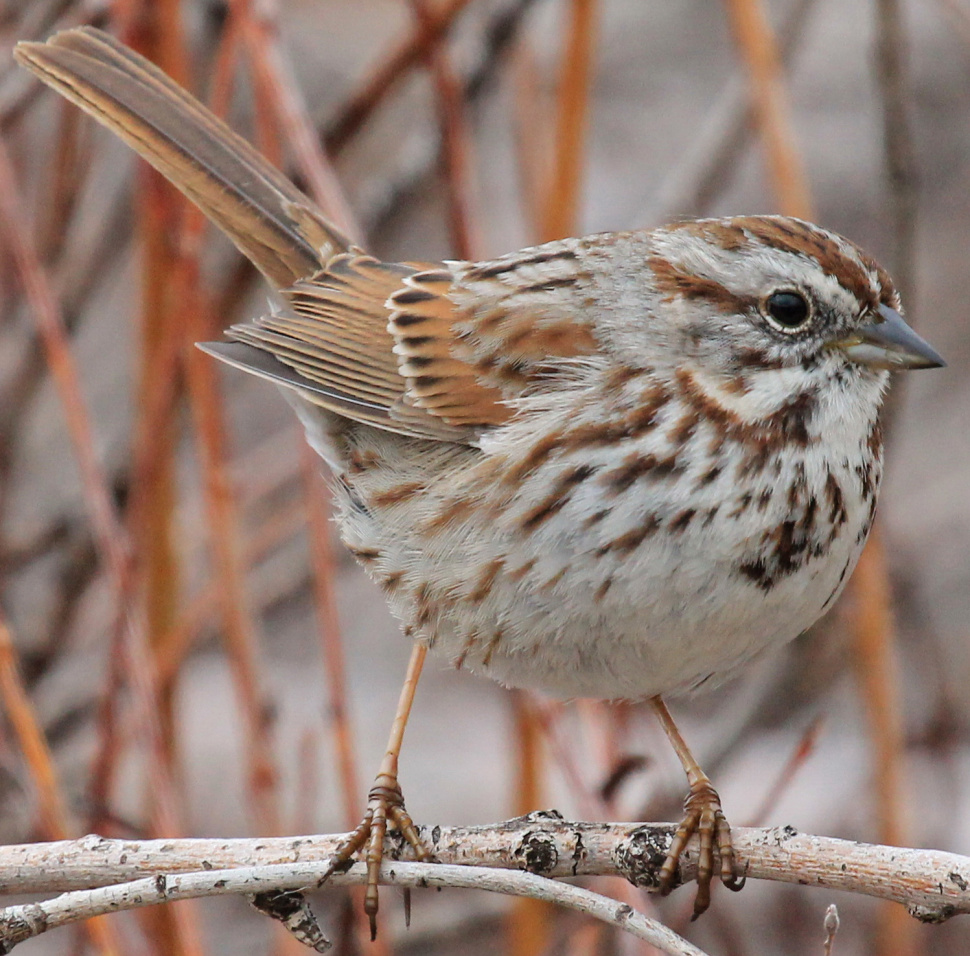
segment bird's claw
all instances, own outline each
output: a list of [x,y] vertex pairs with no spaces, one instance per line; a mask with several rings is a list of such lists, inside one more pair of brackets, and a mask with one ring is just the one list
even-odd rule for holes
[[722,810],[718,793],[706,778],[692,784],[684,806],[685,814],[674,836],[659,875],[659,888],[662,895],[668,895],[676,884],[680,859],[691,836],[696,832],[700,843],[697,874],[698,887],[692,919],[699,917],[709,906],[712,880],[714,873],[715,843],[720,863],[720,882],[732,891],[739,891],[745,884],[745,876],[737,877],[734,871],[734,853],[729,825]]
[[405,808],[402,792],[396,778],[388,774],[379,774],[368,796],[368,803],[362,820],[336,850],[319,882],[321,886],[336,871],[350,864],[357,853],[363,849],[367,872],[364,907],[369,920],[371,939],[376,939],[377,929],[376,918],[379,906],[378,883],[379,873],[384,854],[384,840],[389,823],[401,833],[419,861],[426,862],[431,860],[431,853],[423,843],[412,819]]

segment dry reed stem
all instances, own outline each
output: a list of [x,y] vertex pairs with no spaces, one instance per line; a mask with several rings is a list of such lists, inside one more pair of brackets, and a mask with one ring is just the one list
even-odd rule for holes
[[516,45],[512,65],[513,95],[512,116],[516,163],[519,181],[519,198],[529,230],[530,241],[537,241],[542,234],[546,186],[551,180],[552,156],[554,137],[549,118],[552,112],[544,89],[541,83],[534,50],[525,34]]
[[[893,633],[888,569],[877,530],[870,538],[849,585],[855,604],[854,636],[860,686],[870,717],[870,730],[876,749],[877,783],[874,787],[880,839],[891,844],[902,842],[900,794],[902,743],[898,695],[891,668]],[[737,43],[748,66],[759,129],[768,153],[771,174],[780,209],[784,214],[812,218],[807,182],[799,162],[783,87],[776,42],[768,23],[761,0],[726,0]],[[880,33],[883,86],[892,88],[885,98],[891,104],[886,113],[894,116],[902,111],[900,88],[889,76],[898,71],[899,24],[884,25]],[[896,205],[902,216],[903,231],[911,236],[912,208],[910,164],[911,153],[904,147],[886,146],[891,185],[901,188],[907,195]],[[880,942],[881,956],[901,956],[910,950],[911,929],[887,910]],[[911,255],[911,239],[901,238],[901,246]],[[887,129],[886,142],[891,143],[895,132]],[[885,19],[885,8],[878,8]]]
[[567,743],[563,731],[563,721],[567,715],[565,703],[553,699],[534,698],[535,715],[555,764],[564,781],[572,799],[576,801],[581,817],[588,819],[597,818],[601,803],[580,770],[577,753],[579,749]]
[[[155,373],[153,383],[145,389],[147,396],[135,425],[132,484],[135,491],[131,508],[137,511],[139,501],[155,483],[152,473],[157,464],[156,436],[165,432],[175,417],[183,350],[188,346],[180,310],[170,312],[164,335],[151,351],[150,357]],[[173,203],[172,217],[176,222],[177,233],[172,243],[173,260],[168,298],[180,306],[178,290],[197,281],[198,261],[208,223],[197,209],[176,194]],[[155,663],[160,688],[172,690],[187,649],[183,641],[185,611],[170,619],[166,629],[158,633],[154,642]],[[222,36],[215,54],[211,97],[214,111],[221,115],[225,112],[232,89],[232,76],[237,50],[236,35],[230,23]]]
[[808,219],[812,219],[811,202],[807,181],[796,145],[788,102],[783,83],[780,57],[776,38],[768,22],[763,0],[725,0],[738,51],[746,66],[759,130],[767,155],[768,167],[780,211],[784,214]]
[[916,150],[909,117],[909,72],[907,62],[907,45],[903,15],[898,0],[875,0],[875,72],[883,110],[883,152],[893,230],[892,237],[894,246],[890,260],[895,284],[905,302],[915,302],[916,239],[918,195]]
[[[321,461],[301,435],[300,441],[300,463],[304,487],[305,511],[312,566],[312,583],[326,689],[328,728],[333,744],[346,827],[353,829],[360,820],[363,807],[347,687],[347,672],[342,633],[339,621],[335,583],[335,566],[328,509],[329,493],[320,474]],[[368,945],[370,934],[369,922],[363,907],[364,889],[359,887],[352,892],[353,907],[346,930],[355,937],[358,950]],[[386,956],[390,951],[385,933],[370,944],[368,951],[373,956]]]
[[[217,578],[219,582],[226,647],[246,727],[244,744],[247,752],[248,777],[247,786],[255,824],[261,832],[279,833],[280,821],[277,796],[278,775],[268,721],[268,701],[259,679],[262,671],[257,630],[251,611],[241,547],[237,508],[226,470],[227,455],[220,396],[214,362],[190,345],[185,356],[185,366],[203,481],[206,506]],[[196,338],[208,328],[202,314],[203,306],[199,295],[194,302],[184,302],[193,317],[191,338]]]
[[[542,242],[572,235],[576,229],[585,157],[585,141],[590,85],[592,78],[597,0],[571,0],[565,42],[560,60],[554,156],[551,179],[544,194],[544,208],[539,237]],[[523,692],[515,692],[512,697],[516,744],[516,783],[515,806],[517,812],[526,813],[540,805],[544,765],[541,726],[534,713],[532,704]],[[507,923],[510,952],[515,956],[532,956],[544,950],[548,939],[551,914],[549,908],[533,900],[522,900],[514,907]]]
[[9,625],[4,616],[0,612],[0,700],[12,727],[35,789],[38,802],[40,830],[49,840],[66,840],[74,829],[61,790],[55,766],[40,723],[23,682]]
[[[280,819],[275,789],[278,778],[267,719],[268,701],[261,685],[257,627],[252,617],[245,580],[245,566],[240,554],[237,508],[226,471],[226,455],[221,397],[216,384],[216,369],[192,344],[210,330],[208,302],[199,284],[199,258],[202,236],[208,224],[195,208],[185,207],[174,270],[168,291],[184,317],[177,330],[182,362],[189,388],[188,398],[193,420],[220,605],[225,629],[226,649],[246,728],[244,741],[248,770],[246,785],[249,803],[258,831],[279,833]],[[237,37],[233,30],[226,31],[218,53],[213,95],[215,108],[224,110],[230,96]]]
[[552,177],[546,198],[546,209],[541,240],[546,241],[573,235],[577,229],[582,187],[582,177],[585,164],[585,145],[598,11],[598,0],[571,0],[565,47],[561,58],[558,97],[556,139]]
[[[130,674],[136,713],[133,721],[151,753],[159,757],[162,752],[160,729],[157,722],[155,678],[144,644],[144,624],[128,599],[131,583],[128,542],[116,514],[106,478],[94,452],[93,433],[81,391],[79,375],[71,354],[58,304],[19,207],[17,183],[5,149],[0,140],[0,232],[5,233],[42,340],[52,379],[65,415],[68,431],[80,473],[82,492],[101,560],[105,563],[117,610],[120,641],[116,651],[121,666]],[[171,780],[159,760],[150,761],[152,782],[159,799],[159,833],[176,833],[178,817]]]
[[[873,747],[873,782],[871,788],[877,835],[880,841],[897,845],[906,842],[902,792],[904,772],[905,742],[894,653],[895,633],[887,563],[880,527],[877,522],[852,577],[856,676],[862,693]],[[900,956],[913,951],[915,940],[911,927],[886,906],[880,916],[877,953],[881,956]]]
[[482,243],[477,233],[472,197],[471,138],[465,113],[465,104],[460,82],[450,63],[444,44],[444,35],[435,31],[434,7],[425,0],[410,0],[410,4],[420,28],[424,31],[427,44],[425,60],[434,85],[441,141],[441,158],[445,189],[447,197],[449,225],[453,255],[459,258],[472,261],[478,258]]
[[[166,649],[160,644],[175,623],[179,598],[180,559],[175,530],[177,426],[176,406],[180,398],[181,377],[174,374],[174,360],[184,334],[181,292],[198,284],[197,249],[186,251],[179,247],[179,229],[186,205],[176,190],[156,172],[142,163],[138,168],[139,188],[135,191],[136,229],[142,254],[140,335],[135,428],[137,480],[132,486],[130,520],[137,577],[137,600],[143,601],[149,662],[165,656]],[[185,87],[189,85],[187,52],[178,0],[145,1],[140,5],[131,24],[131,43]],[[174,956],[200,956],[205,951],[194,908],[177,907],[168,912],[146,914],[145,929],[159,951]],[[177,731],[175,685],[159,683],[156,677],[156,720],[160,725],[162,753],[167,773],[177,782],[181,769],[176,748]],[[157,795],[149,789],[145,792],[150,818],[155,818]]]
[[[52,840],[66,840],[75,831],[65,803],[53,758],[23,681],[11,632],[5,617],[0,612],[0,700],[14,731],[38,798],[41,829]],[[113,956],[123,951],[115,926],[101,916],[93,918],[84,925],[84,933],[103,956]]]
[[[513,722],[514,781],[513,812],[527,815],[543,803],[545,760],[542,744],[542,728],[532,696],[524,690],[512,689],[509,693]],[[547,905],[532,899],[520,899],[513,907],[506,920],[507,947],[511,956],[534,956],[544,951],[549,939],[552,912]]]
[[247,3],[235,3],[236,14],[243,17],[243,32],[256,83],[262,86],[266,95],[265,102],[272,108],[275,122],[293,152],[298,167],[307,180],[308,192],[320,205],[330,220],[353,241],[359,244],[363,242],[363,236],[335,174],[321,146],[304,101],[280,48],[276,24],[269,16],[252,14]]
[[[163,657],[166,650],[157,643],[174,625],[179,595],[180,560],[175,541],[175,457],[178,439],[176,410],[181,380],[171,365],[182,338],[180,302],[171,278],[179,266],[176,234],[184,209],[179,193],[164,178],[144,164],[138,164],[134,199],[137,241],[140,252],[141,311],[139,318],[139,346],[134,422],[136,478],[132,485],[130,525],[137,578],[137,599],[143,602],[148,644],[153,657]],[[184,86],[188,82],[183,32],[170,0],[166,0],[150,10],[142,6],[131,34],[132,46],[160,65]],[[175,697],[173,685],[158,685],[158,712],[169,771],[177,777]]]
[[[888,561],[878,523],[853,576],[857,676],[864,695],[875,752],[875,793],[878,840],[900,844],[907,842],[902,790],[905,777],[905,744],[901,698],[894,659],[895,627]],[[906,61],[907,46],[901,8],[896,0],[877,0],[875,7],[875,73],[883,109],[883,152],[892,221],[893,250],[891,264],[895,284],[906,302],[915,300],[917,204],[916,153],[908,116],[909,79]],[[913,926],[887,905],[880,916],[876,950],[879,956],[905,956],[916,952],[917,942]],[[899,392],[884,413],[890,426]]]
[[820,715],[811,721],[797,742],[793,751],[766,792],[756,810],[751,815],[746,825],[750,827],[764,826],[766,821],[772,817],[779,803],[792,784],[795,777],[813,753],[820,733],[824,725],[824,716]]
[[308,533],[313,572],[313,584],[318,627],[327,689],[327,713],[336,757],[343,807],[343,818],[348,829],[353,829],[359,821],[362,795],[354,747],[354,733],[349,710],[346,663],[337,607],[334,556],[331,541],[331,525],[326,505],[329,495],[320,474],[320,459],[302,438],[300,448]]
[[337,156],[358,132],[375,109],[411,69],[415,68],[427,54],[430,44],[446,32],[471,0],[447,0],[440,10],[435,12],[431,30],[417,28],[407,37],[396,43],[392,49],[375,58],[376,66],[348,98],[333,120],[327,126],[323,138],[327,152],[332,156]]
[[[676,216],[702,216],[707,214],[726,187],[742,153],[756,129],[756,122],[746,79],[737,76],[730,79],[692,135],[689,148],[669,169],[651,201],[636,218],[645,224],[663,223]],[[788,11],[778,31],[779,51],[783,67],[790,62],[798,48],[811,12],[816,5],[816,0],[797,0]]]

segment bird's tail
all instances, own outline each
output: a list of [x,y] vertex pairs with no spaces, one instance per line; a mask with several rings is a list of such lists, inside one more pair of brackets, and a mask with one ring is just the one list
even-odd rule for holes
[[320,214],[313,202],[235,132],[154,65],[107,34],[92,28],[82,27],[58,33],[45,43],[20,42],[13,53],[18,62],[117,134],[171,182],[210,218],[277,288],[283,288],[323,268],[333,256],[348,249],[350,242]]

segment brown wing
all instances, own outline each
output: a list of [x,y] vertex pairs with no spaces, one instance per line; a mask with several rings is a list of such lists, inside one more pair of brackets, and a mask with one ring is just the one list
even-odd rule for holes
[[390,326],[402,374],[407,378],[409,401],[452,423],[495,425],[506,421],[512,410],[509,403],[555,371],[556,360],[591,353],[597,345],[586,311],[589,273],[579,267],[579,240],[567,240],[529,249],[486,263],[449,263],[447,267],[426,270],[404,277],[404,287],[390,296]]
[[582,284],[589,276],[577,268],[568,243],[555,243],[487,264],[450,263],[440,265],[388,264],[358,253],[337,256],[326,270],[283,291],[287,308],[228,330],[229,338],[269,355],[282,365],[268,368],[264,358],[225,351],[219,356],[251,371],[300,389],[313,401],[343,416],[405,434],[437,440],[471,441],[485,428],[502,424],[514,414],[513,400],[553,372],[557,359],[589,353],[597,344],[583,310]]
[[345,417],[415,437],[452,441],[470,441],[485,422],[447,419],[411,404],[407,379],[401,374],[393,336],[389,333],[387,300],[418,267],[412,265],[387,264],[366,255],[349,253],[334,257],[327,270],[282,291],[287,307],[251,322],[234,326],[227,331],[229,338],[268,354],[299,377],[285,380],[280,368],[274,365],[269,371],[261,356],[221,353],[218,346],[209,349],[228,362],[301,390],[308,399]]

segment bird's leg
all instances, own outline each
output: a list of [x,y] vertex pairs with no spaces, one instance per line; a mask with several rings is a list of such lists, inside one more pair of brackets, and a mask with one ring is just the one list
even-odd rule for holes
[[398,760],[404,734],[427,649],[424,644],[415,643],[408,665],[386,751],[368,798],[368,804],[361,822],[337,849],[322,879],[321,884],[336,870],[349,863],[359,850],[364,849],[364,860],[367,866],[367,879],[364,907],[370,922],[371,939],[376,938],[376,915],[378,911],[378,878],[384,850],[384,840],[389,822],[398,829],[413,849],[418,860],[431,861],[431,854],[420,838],[413,820],[405,809],[402,792],[398,782]]
[[735,891],[742,889],[745,881],[736,877],[734,871],[734,854],[729,826],[722,810],[719,795],[687,746],[663,700],[657,695],[651,702],[663,729],[681,762],[687,776],[689,792],[684,805],[685,815],[676,832],[660,872],[659,883],[661,893],[666,896],[674,887],[680,858],[690,837],[696,832],[700,842],[697,877],[698,889],[692,918],[696,919],[707,909],[710,901],[710,890],[714,869],[714,842],[720,861],[720,880],[728,888]]

